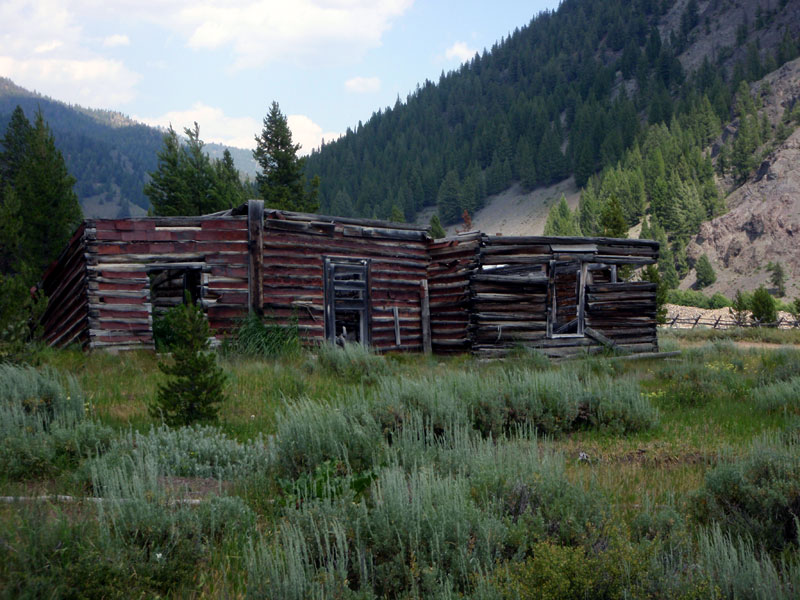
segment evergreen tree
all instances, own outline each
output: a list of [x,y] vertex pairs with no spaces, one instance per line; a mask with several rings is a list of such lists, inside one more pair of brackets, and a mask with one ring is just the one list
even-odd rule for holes
[[438,214],[434,214],[431,218],[429,223],[430,227],[430,234],[432,238],[437,239],[446,237],[446,233],[444,229],[441,224]]
[[330,213],[335,216],[346,217],[350,217],[354,216],[354,209],[352,200],[349,194],[344,189],[340,189],[337,193],[330,205]]
[[460,195],[461,191],[458,176],[455,170],[451,170],[447,174],[441,184],[437,198],[437,210],[442,219],[446,223],[453,223],[457,221],[461,218],[463,211],[461,196]]
[[777,261],[773,262],[768,262],[767,269],[770,273],[770,280],[775,289],[776,296],[780,298],[786,296],[786,287],[785,289],[786,277],[785,270],[783,266],[780,262]]
[[213,164],[215,173],[213,186],[211,191],[212,201],[215,206],[225,206],[225,208],[230,208],[238,206],[246,202],[248,198],[247,188],[242,181],[239,173],[235,166],[230,151],[226,148],[224,151],[222,159],[215,160]]
[[318,197],[319,180],[316,176],[312,181],[309,190],[305,190],[304,171],[305,159],[297,156],[300,145],[293,142],[287,119],[281,112],[277,102],[273,102],[268,113],[263,122],[264,126],[261,135],[256,137],[256,148],[253,153],[262,170],[256,177],[259,192],[265,201],[265,205],[272,208],[305,212],[316,212],[319,207]]
[[611,197],[603,205],[601,210],[599,222],[601,230],[601,234],[606,237],[621,238],[627,237],[628,226],[619,200],[615,197]]
[[562,194],[560,201],[551,207],[544,229],[544,235],[549,236],[581,236],[581,230],[578,221],[577,215],[572,213],[568,206],[564,195]]
[[704,288],[712,284],[716,281],[716,274],[706,254],[703,254],[698,260],[695,266],[696,274],[696,284],[698,289]]
[[2,149],[0,153],[0,181],[5,181],[7,185],[12,185],[20,169],[22,163],[29,154],[32,128],[21,107],[18,105],[13,112],[4,136],[0,142]]
[[752,319],[760,324],[774,324],[777,320],[777,310],[775,301],[766,288],[762,285],[757,289],[753,293],[751,304]]
[[54,260],[66,244],[83,215],[73,188],[75,180],[68,172],[62,154],[56,147],[54,138],[41,112],[37,112],[33,126],[28,135],[27,153],[20,163],[13,184],[19,202],[22,225],[21,240],[21,250],[31,267],[39,274]]
[[592,182],[590,181],[588,186],[582,191],[579,203],[578,214],[579,225],[583,235],[588,236],[596,236],[600,234],[600,214],[602,206],[596,195]]
[[189,186],[183,175],[183,154],[178,136],[171,124],[163,139],[163,147],[158,153],[158,166],[156,171],[150,173],[150,181],[144,187],[144,193],[150,199],[153,215],[164,216],[197,215],[199,208],[193,207],[189,198]]
[[224,392],[225,374],[217,363],[215,354],[209,350],[210,328],[201,308],[192,303],[187,291],[185,303],[173,308],[170,320],[174,327],[172,334],[175,342],[171,348],[173,361],[169,363],[159,363],[159,369],[171,379],[159,387],[156,401],[148,407],[152,418],[161,419],[169,426],[183,426],[195,423],[212,423],[217,421],[219,406],[225,399]]
[[187,216],[208,214],[237,206],[246,201],[247,191],[236,169],[230,152],[226,149],[221,160],[212,161],[204,150],[204,143],[200,138],[199,125],[195,122],[193,128],[185,128],[186,144],[182,145],[177,133],[171,126],[163,137],[163,145],[158,154],[158,165],[156,170],[150,173],[150,181],[144,187],[144,192],[151,202],[153,214],[160,216]]

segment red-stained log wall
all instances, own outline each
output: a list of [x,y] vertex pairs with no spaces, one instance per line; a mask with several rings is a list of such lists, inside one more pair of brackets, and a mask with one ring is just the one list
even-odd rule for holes
[[[332,221],[313,216],[266,211],[263,260],[264,268],[264,313],[279,320],[296,319],[303,339],[309,344],[324,341],[325,323],[323,284],[325,257],[335,258],[339,257],[369,259],[371,344],[377,351],[422,351],[421,294],[429,260],[426,233],[416,228],[400,229],[358,224]],[[395,307],[399,326],[400,344],[396,344]]]
[[[200,270],[200,299],[213,329],[225,331],[233,327],[236,319],[246,312],[247,267],[246,263],[247,241],[246,217],[138,218],[85,221],[67,251],[44,277],[43,287],[52,308],[45,324],[47,339],[52,345],[63,346],[78,339],[87,347],[120,350],[153,346],[152,330],[153,308],[151,300],[150,274],[167,269]],[[81,313],[81,332],[77,339],[70,333],[71,321],[64,318],[68,313],[67,305]],[[60,282],[73,277],[74,268],[82,273],[81,281],[72,286],[67,299],[58,296]],[[243,288],[245,300],[240,297]]]

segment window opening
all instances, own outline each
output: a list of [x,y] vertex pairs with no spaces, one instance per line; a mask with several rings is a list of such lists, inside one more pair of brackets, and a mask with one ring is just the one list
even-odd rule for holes
[[369,313],[370,301],[369,278],[369,259],[326,258],[324,263],[325,273],[325,336],[328,341],[340,344],[351,342],[369,344]]

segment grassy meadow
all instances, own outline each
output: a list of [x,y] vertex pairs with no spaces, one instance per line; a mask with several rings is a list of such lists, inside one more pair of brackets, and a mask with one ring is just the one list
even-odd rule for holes
[[219,359],[228,377],[218,426],[166,427],[150,418],[147,409],[163,379],[154,353],[86,354],[79,351],[45,351],[36,368],[0,364],[0,553],[0,597],[17,598],[422,598],[514,599],[519,598],[796,598],[800,593],[800,350],[790,336],[735,344],[736,332],[722,338],[698,332],[663,332],[662,350],[683,350],[678,357],[632,361],[612,356],[591,356],[556,363],[523,348],[504,361],[485,362],[466,356],[374,355],[357,346],[298,351],[275,358],[253,358],[230,352]]

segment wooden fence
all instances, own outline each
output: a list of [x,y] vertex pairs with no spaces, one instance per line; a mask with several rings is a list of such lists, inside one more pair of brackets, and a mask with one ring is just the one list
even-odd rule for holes
[[758,327],[788,329],[800,328],[800,321],[796,318],[789,319],[784,317],[774,322],[762,322],[756,319],[737,320],[730,316],[707,317],[701,314],[695,318],[689,317],[681,317],[677,315],[671,318],[668,317],[666,323],[662,324],[662,327],[671,328],[693,329],[697,327],[709,327],[715,329],[725,329],[737,327]]

